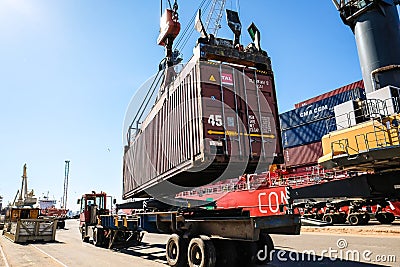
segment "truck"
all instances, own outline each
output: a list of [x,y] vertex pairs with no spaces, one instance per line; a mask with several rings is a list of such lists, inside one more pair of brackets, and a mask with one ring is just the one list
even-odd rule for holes
[[[104,192],[98,193],[84,194],[79,201],[81,206],[80,221],[80,229],[83,242],[90,242],[97,246],[110,248],[135,246],[140,243],[145,233],[161,233],[170,235],[166,245],[166,256],[169,266],[225,266],[243,266],[256,263],[263,264],[270,260],[269,253],[274,247],[270,234],[299,235],[301,226],[300,215],[295,213],[289,197],[290,188],[284,187],[273,187],[275,188],[236,191],[228,192],[225,199],[209,202],[177,197],[175,205],[170,205],[154,199],[117,204],[117,209],[130,209],[141,210],[132,216],[113,214],[106,208],[107,196]],[[225,201],[234,197],[247,198],[249,203],[232,204]],[[239,258],[237,251],[243,252]],[[262,250],[264,256],[259,256]]]
[[130,218],[126,216],[116,215],[112,214],[107,207],[107,201],[112,197],[108,197],[106,193],[102,192],[99,193],[94,192],[85,194],[79,199],[77,203],[80,204],[80,229],[82,241],[92,243],[96,246],[112,248],[120,246],[126,247],[134,244],[140,241],[140,236],[138,236],[137,218]]

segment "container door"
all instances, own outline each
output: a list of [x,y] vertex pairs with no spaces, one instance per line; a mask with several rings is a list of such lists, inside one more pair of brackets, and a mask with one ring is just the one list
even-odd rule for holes
[[279,139],[277,134],[275,121],[278,115],[273,113],[276,108],[276,102],[273,100],[271,76],[259,75],[254,71],[246,72],[247,77],[245,84],[245,89],[247,100],[247,104],[248,114],[247,118],[248,132],[250,139],[251,147],[251,155],[254,157],[259,157],[262,159],[272,163],[272,159],[276,153],[276,143]]

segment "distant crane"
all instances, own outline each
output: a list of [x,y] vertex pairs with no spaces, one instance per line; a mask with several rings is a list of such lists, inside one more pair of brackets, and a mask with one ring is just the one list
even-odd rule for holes
[[62,201],[62,207],[60,208],[66,209],[67,203],[68,188],[69,170],[69,165],[70,161],[68,160],[66,160],[65,163],[65,172],[64,185],[64,189]]
[[212,4],[209,12],[207,18],[205,27],[207,32],[214,35],[215,36],[217,36],[218,31],[221,27],[221,20],[223,16],[226,0],[212,0]]
[[33,205],[37,203],[37,199],[34,197],[34,193],[33,190],[32,190],[28,192],[27,169],[26,162],[23,167],[23,172],[21,185],[21,189],[17,191],[17,193],[12,204],[13,206],[22,207],[28,206],[33,207]]

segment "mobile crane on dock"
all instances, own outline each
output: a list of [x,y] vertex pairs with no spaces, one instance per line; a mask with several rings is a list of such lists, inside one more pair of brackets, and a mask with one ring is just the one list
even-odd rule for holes
[[[334,181],[295,189],[292,198],[297,199],[317,199],[347,198],[349,206],[360,207],[360,203],[380,205],[373,216],[383,223],[391,223],[395,218],[392,214],[384,210],[390,201],[400,200],[400,162],[399,158],[400,146],[399,140],[400,100],[400,26],[397,8],[399,1],[387,0],[347,0],[343,1],[333,0],[343,22],[350,27],[355,36],[366,93],[367,100],[359,101],[349,101],[335,107],[335,118],[327,122],[328,130],[333,123],[338,130],[329,133],[322,138],[323,155],[317,162],[326,169],[346,171],[351,175],[346,179],[338,179]],[[348,214],[349,224],[358,224],[364,221],[360,212]]]
[[16,243],[24,243],[30,241],[42,241],[47,242],[54,241],[55,239],[57,224],[57,220],[49,218],[45,219],[39,217],[40,209],[33,206],[37,203],[37,199],[34,196],[33,190],[28,193],[27,172],[26,163],[23,167],[23,172],[21,185],[21,189],[17,191],[15,198],[11,206],[7,207],[6,211],[3,235],[7,238]]

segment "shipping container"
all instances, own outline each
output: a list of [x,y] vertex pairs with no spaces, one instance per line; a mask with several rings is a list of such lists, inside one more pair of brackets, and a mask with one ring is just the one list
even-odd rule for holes
[[321,141],[322,137],[329,132],[336,130],[336,124],[329,125],[329,119],[322,119],[308,124],[288,129],[282,131],[282,140],[284,149],[288,148],[305,145],[312,143]]
[[400,112],[400,88],[399,88],[392,86],[387,86],[380,89],[374,91],[367,94],[367,99],[372,100],[378,100],[382,101],[382,108],[383,114],[380,115],[391,115]]
[[319,140],[319,142],[312,143],[305,145],[289,148],[284,149],[284,153],[285,165],[287,168],[299,166],[312,165],[317,165],[318,159],[323,156],[322,144]]
[[361,81],[358,81],[331,91],[320,95],[301,102],[296,104],[295,103],[295,108],[299,108],[322,100],[344,92],[349,91],[354,89],[359,88],[365,89],[363,80],[359,80]]
[[272,71],[260,71],[256,69],[202,61],[193,57],[159,98],[147,117],[142,124],[139,132],[129,146],[125,148],[124,161],[124,182],[123,199],[147,195],[145,191],[166,180],[180,186],[199,186],[204,185],[218,178],[233,178],[243,174],[267,170],[270,164],[283,162],[283,152],[281,140],[276,96]]
[[330,118],[334,116],[334,107],[339,104],[343,103],[350,100],[362,99],[366,99],[365,90],[361,88],[355,88],[330,97],[302,107],[285,112],[279,115],[280,118],[281,128],[283,130],[311,123],[318,120]]

